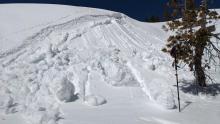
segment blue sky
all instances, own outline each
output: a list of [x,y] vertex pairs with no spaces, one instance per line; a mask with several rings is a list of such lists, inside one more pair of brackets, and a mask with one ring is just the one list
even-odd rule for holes
[[[129,16],[138,20],[143,21],[147,18],[153,15],[162,17],[164,8],[164,4],[165,4],[167,0],[0,0],[0,3],[44,3],[61,4],[78,6],[82,6],[98,8],[106,9],[116,11],[121,12]],[[220,0],[210,0],[208,1],[212,1],[210,6],[212,7],[210,8],[220,8]],[[199,1],[201,0],[196,0]]]

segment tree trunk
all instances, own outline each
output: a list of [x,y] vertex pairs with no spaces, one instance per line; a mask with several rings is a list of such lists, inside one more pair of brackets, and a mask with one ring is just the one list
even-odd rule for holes
[[199,86],[204,87],[208,86],[206,84],[206,78],[204,70],[202,66],[202,58],[204,47],[203,48],[199,47],[201,48],[196,48],[195,53],[194,63],[195,65],[195,74],[196,80],[199,85]]
[[[203,52],[205,47],[206,46],[202,44],[198,44],[196,47],[195,52],[195,59],[194,57],[195,61],[194,60],[195,64],[194,62],[195,66],[195,72],[196,80],[199,85],[199,86],[204,87],[208,86],[206,84],[206,78],[204,70],[202,66],[202,60]],[[203,18],[202,21],[203,19],[201,26],[202,29],[206,29],[206,16],[207,4],[207,0],[202,0],[202,5],[204,8],[204,14],[202,18]]]

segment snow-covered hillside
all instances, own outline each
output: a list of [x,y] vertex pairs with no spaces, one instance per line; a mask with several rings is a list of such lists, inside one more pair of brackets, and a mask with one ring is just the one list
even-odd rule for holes
[[[120,13],[96,9],[56,5],[18,4],[5,4],[0,6],[0,83],[0,123],[18,123],[43,124],[54,124],[58,123],[69,124],[73,123],[82,124],[118,124],[116,123],[137,124],[145,123],[154,124],[185,124],[189,123],[194,124],[208,122],[207,117],[212,118],[213,124],[217,124],[220,120],[220,110],[213,107],[220,107],[220,99],[209,96],[203,96],[204,98],[181,92],[182,110],[189,105],[190,109],[186,108],[186,112],[181,115],[176,112],[176,95],[174,71],[171,66],[172,60],[169,56],[160,51],[163,46],[168,35],[160,27],[165,23],[150,24],[139,22],[130,18],[125,15]],[[193,76],[191,74],[180,73],[181,78],[187,81],[192,80]],[[206,114],[208,110],[212,111],[202,117],[200,111]],[[196,119],[194,122],[190,119]],[[188,114],[193,111],[192,115]]]

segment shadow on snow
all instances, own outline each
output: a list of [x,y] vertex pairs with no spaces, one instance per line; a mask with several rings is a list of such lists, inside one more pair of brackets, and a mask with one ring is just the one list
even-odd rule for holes
[[197,86],[199,85],[194,82],[196,81],[190,81],[184,80],[180,82],[180,86],[179,86],[181,91],[185,92],[183,93],[188,93],[194,95],[198,95],[198,93],[203,93],[209,95],[215,96],[219,94],[220,94],[220,84],[218,83],[216,83],[208,84],[207,87],[203,88],[199,86]]

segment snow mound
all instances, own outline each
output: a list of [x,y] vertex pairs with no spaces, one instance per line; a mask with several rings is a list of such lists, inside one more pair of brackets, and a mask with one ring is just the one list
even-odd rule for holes
[[87,105],[92,106],[98,106],[106,103],[107,102],[106,99],[101,96],[94,95],[90,95],[85,97],[85,101],[84,101]]
[[86,14],[58,24],[50,25],[43,28],[38,32],[29,37],[24,40],[23,44],[15,48],[0,54],[0,87],[5,91],[7,86],[7,94],[1,93],[0,102],[0,106],[4,109],[13,108],[13,111],[23,112],[28,122],[39,124],[56,124],[61,115],[59,107],[64,102],[70,102],[75,100],[77,94],[80,99],[84,99],[88,105],[96,106],[106,103],[105,97],[91,95],[90,86],[94,84],[90,81],[92,74],[101,74],[100,79],[111,86],[118,86],[135,87],[140,86],[148,97],[159,105],[168,108],[173,108],[175,104],[172,90],[163,75],[170,76],[167,73],[167,68],[163,69],[168,59],[160,50],[162,41],[158,35],[151,32],[154,29],[158,31],[159,29],[147,24],[147,32],[141,29],[137,22],[120,13],[110,12],[107,14]]

